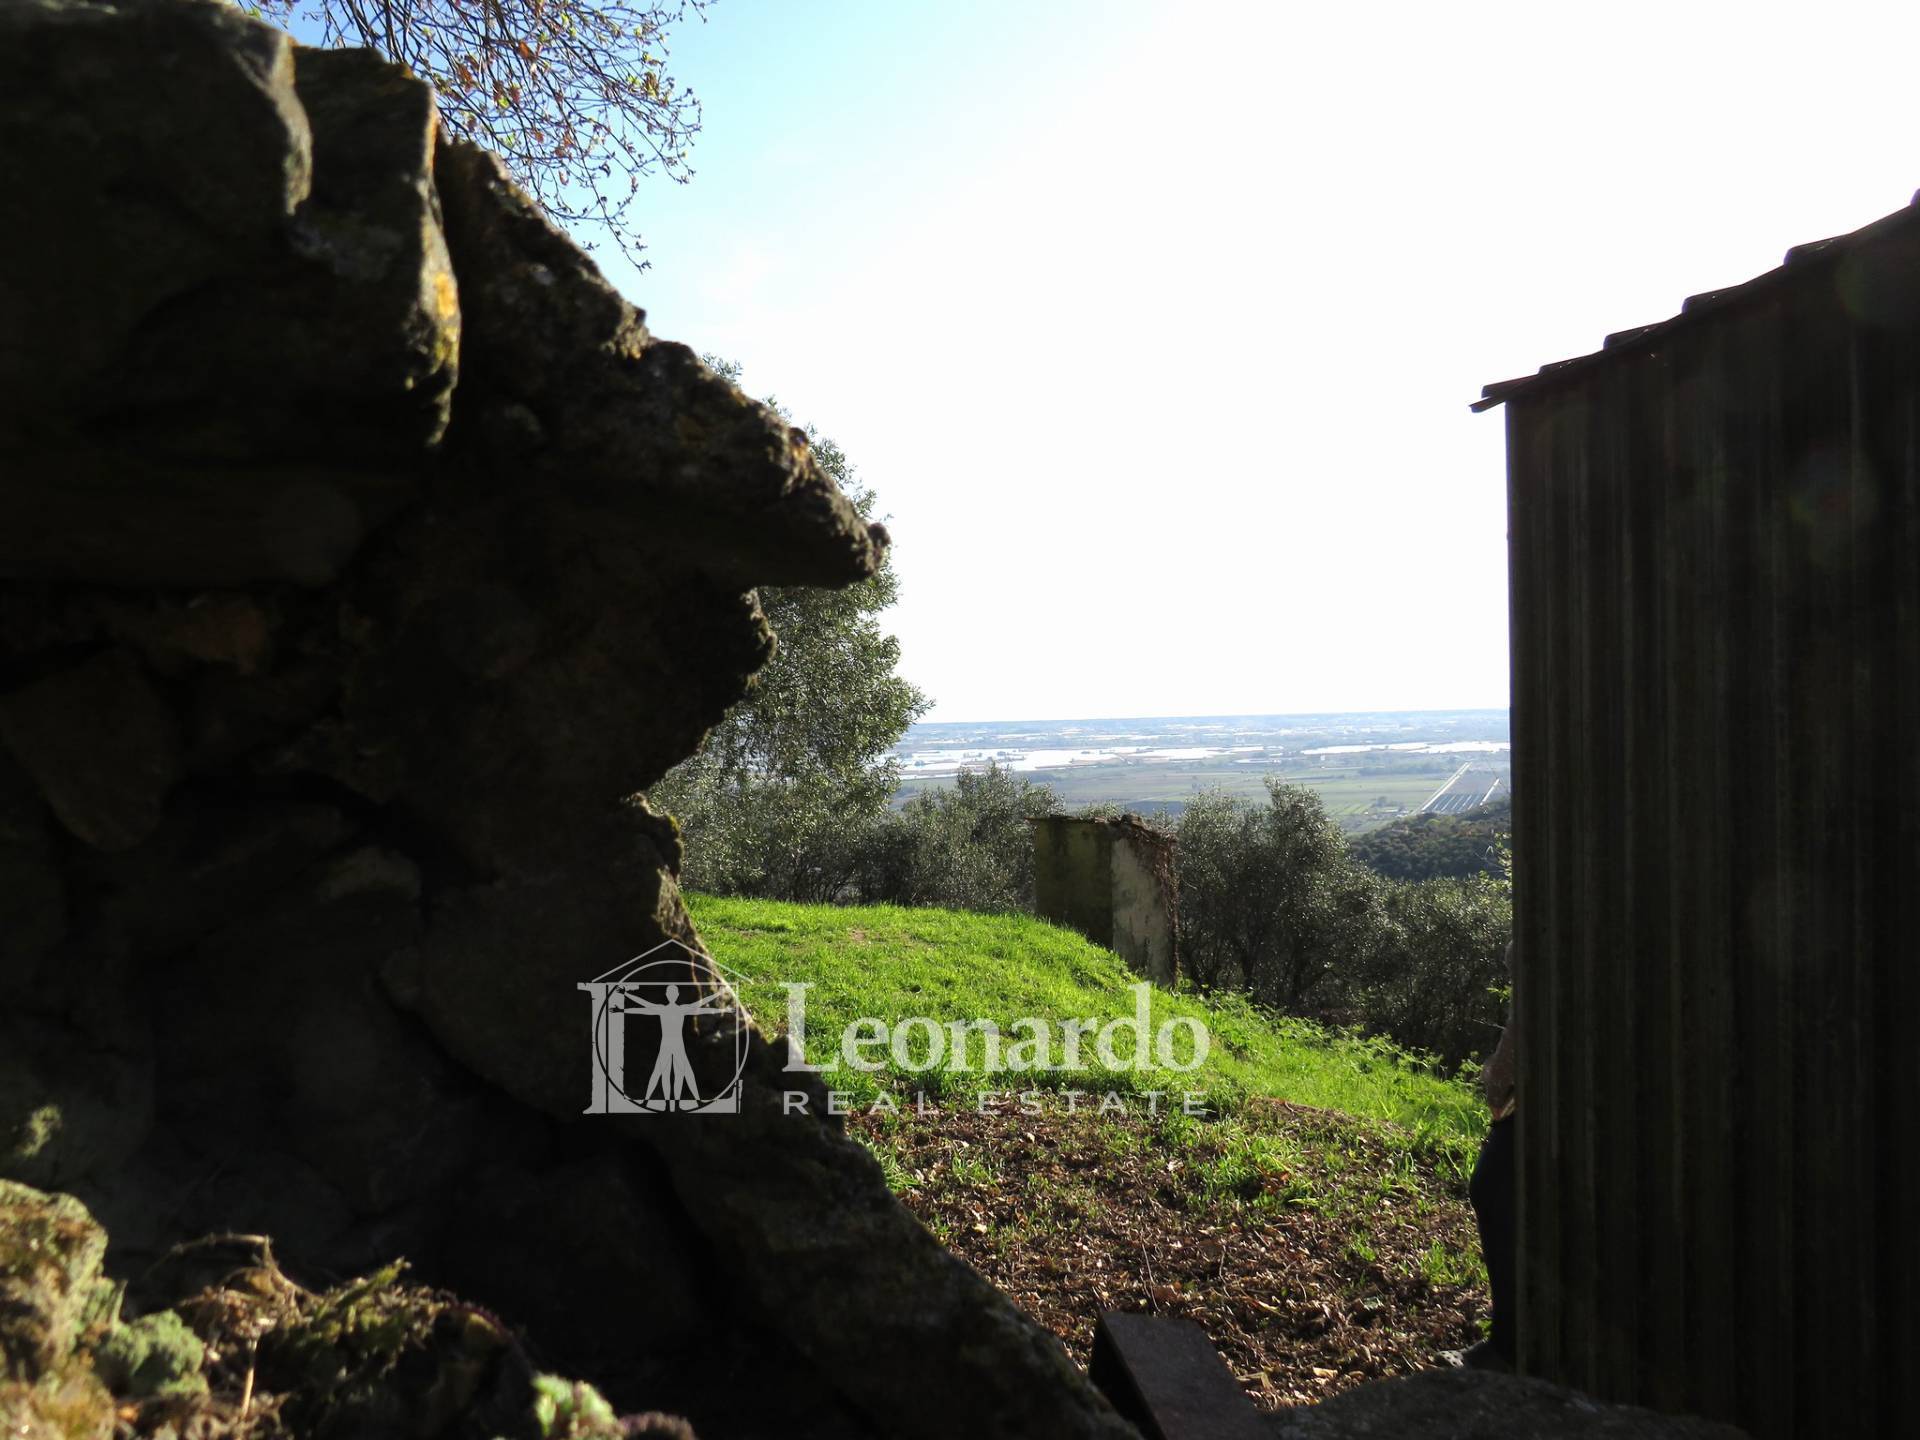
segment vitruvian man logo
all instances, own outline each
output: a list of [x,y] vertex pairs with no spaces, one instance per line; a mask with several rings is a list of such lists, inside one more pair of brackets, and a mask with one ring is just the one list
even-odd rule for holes
[[591,1055],[592,1091],[586,1113],[681,1113],[730,1114],[738,1111],[750,1027],[725,971],[704,953],[670,939],[577,988],[589,994],[592,1007]]

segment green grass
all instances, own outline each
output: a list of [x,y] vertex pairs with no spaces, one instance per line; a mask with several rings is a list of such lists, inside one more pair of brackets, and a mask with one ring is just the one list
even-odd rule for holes
[[[786,983],[810,983],[806,1011],[808,1060],[824,1065],[837,1058],[842,1031],[864,1016],[892,1022],[919,1015],[935,1022],[992,1019],[1005,1033],[1023,1016],[1050,1021],[1057,1049],[1060,1023],[1074,1017],[1104,1022],[1133,1013],[1136,978],[1119,958],[1073,932],[1029,917],[888,906],[828,907],[689,895],[689,908],[709,953],[739,979],[742,1001],[769,1034],[786,1031]],[[1484,1129],[1483,1111],[1468,1085],[1435,1074],[1389,1044],[1328,1031],[1305,1021],[1265,1014],[1241,1002],[1209,1003],[1193,995],[1154,991],[1149,1027],[1183,1016],[1205,1024],[1212,1046],[1201,1067],[1187,1075],[1158,1068],[1055,1076],[991,1075],[955,1069],[950,1055],[939,1071],[914,1071],[881,1050],[882,1069],[870,1073],[839,1066],[820,1077],[859,1109],[882,1097],[926,1093],[947,1104],[978,1090],[1067,1089],[1122,1092],[1137,1113],[1143,1091],[1171,1091],[1170,1107],[1186,1092],[1203,1092],[1210,1112],[1232,1114],[1265,1096],[1389,1124],[1409,1148],[1439,1152],[1454,1166],[1465,1164]],[[1285,1168],[1287,1156],[1246,1153],[1231,1159],[1213,1182],[1223,1194]],[[1185,1117],[1167,1116],[1167,1138],[1176,1141]],[[1286,1203],[1286,1197],[1268,1185],[1269,1203]],[[969,1057],[977,1067],[982,1049],[975,1039]]]
[[[1440,1349],[1469,1343],[1486,1300],[1465,1184],[1485,1115],[1470,1085],[1440,1077],[1395,1048],[1230,1003],[1153,991],[1148,1028],[1178,1016],[1205,1023],[1213,1046],[1192,1076],[1089,1073],[1052,1081],[1082,1092],[1125,1091],[1126,1114],[1064,1113],[1061,1094],[1042,1095],[1035,1115],[1005,1102],[980,1110],[969,1091],[1042,1089],[1032,1076],[916,1072],[891,1060],[872,1073],[839,1068],[819,1077],[847,1097],[848,1131],[878,1159],[890,1188],[940,1242],[952,1248],[1086,1361],[1099,1309],[1150,1309],[1200,1323],[1238,1375],[1261,1375],[1258,1403],[1315,1398],[1365,1377],[1422,1368]],[[736,978],[741,998],[770,1035],[786,1029],[786,983],[808,983],[808,1059],[825,1064],[848,1024],[861,1020],[994,1021],[1006,1032],[1021,1018],[1104,1022],[1134,1012],[1136,978],[1119,958],[1073,932],[1027,917],[891,907],[828,907],[688,896],[704,944]],[[1207,1115],[1182,1114],[1177,1093],[1204,1091]],[[1146,1113],[1140,1091],[1175,1091],[1174,1103]]]

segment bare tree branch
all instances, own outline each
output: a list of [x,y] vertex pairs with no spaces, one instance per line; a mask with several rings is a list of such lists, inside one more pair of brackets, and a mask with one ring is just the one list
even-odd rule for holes
[[626,256],[645,267],[633,215],[640,177],[657,171],[682,184],[692,176],[688,151],[701,126],[701,107],[692,89],[682,89],[668,69],[668,33],[691,12],[703,21],[710,0],[257,0],[261,12],[283,22],[297,15],[318,25],[327,44],[371,47],[435,85],[448,131],[499,153],[515,177],[558,224],[601,223]]

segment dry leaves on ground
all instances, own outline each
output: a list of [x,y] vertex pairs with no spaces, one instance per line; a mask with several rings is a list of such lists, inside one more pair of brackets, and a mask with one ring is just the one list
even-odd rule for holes
[[1263,1409],[1320,1399],[1364,1380],[1420,1370],[1479,1338],[1486,1299],[1475,1228],[1460,1177],[1442,1172],[1393,1132],[1342,1116],[1269,1102],[1227,1121],[1209,1123],[1051,1113],[1032,1116],[1005,1102],[987,1112],[955,1107],[892,1121],[856,1118],[852,1128],[881,1154],[905,1202],[939,1236],[1086,1363],[1097,1316],[1105,1310],[1147,1311],[1196,1321]]

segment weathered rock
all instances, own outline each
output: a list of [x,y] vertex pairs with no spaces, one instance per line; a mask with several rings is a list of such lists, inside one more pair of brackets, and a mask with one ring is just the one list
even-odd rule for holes
[[377,799],[390,798],[370,787],[384,781],[403,810],[456,847],[475,876],[554,875],[606,843],[625,853],[621,800],[653,783],[744,690],[745,677],[771,654],[771,639],[750,597],[665,566],[642,567],[596,519],[556,498],[537,512],[503,501],[432,510],[394,529],[370,554],[355,606],[373,619],[381,644],[357,665],[349,684],[344,735],[330,736],[335,774]]
[[52,817],[27,775],[0,749],[0,1003],[30,988],[42,960],[59,942],[67,931],[66,888],[54,847]]
[[1539,1380],[1470,1369],[1444,1369],[1365,1384],[1323,1403],[1282,1411],[1273,1418],[1273,1435],[1290,1440],[1474,1440],[1744,1440],[1745,1432],[1728,1425],[1687,1417],[1669,1416],[1634,1407],[1605,1405],[1579,1393]]
[[661,857],[645,831],[619,817],[592,830],[585,816],[573,837],[553,830],[553,871],[445,891],[436,898],[414,970],[404,978],[388,975],[389,986],[418,1012],[448,1052],[518,1100],[555,1118],[573,1118],[587,1106],[591,1091],[590,1025],[577,985],[626,959],[662,932],[690,935],[676,893],[660,872]]
[[[243,768],[257,773],[330,774],[329,767],[301,762],[300,751],[315,749],[314,736],[328,721],[327,708],[336,699],[341,682],[341,666],[337,657],[301,655],[277,666],[271,673],[248,678],[223,666],[203,668],[187,682],[191,692],[182,714],[189,774],[217,777]],[[344,750],[330,770],[351,772],[362,760]]]
[[[40,221],[7,225],[0,244],[0,450],[11,451],[7,492],[13,498],[29,483],[56,484],[14,469],[33,441],[62,439],[101,411],[121,403],[111,389],[133,335],[158,312],[268,258],[311,187],[312,147],[307,117],[294,89],[293,45],[287,36],[228,5],[19,0],[0,8],[0,192],[31,206]],[[32,536],[6,534],[7,568],[18,574]],[[216,357],[176,356],[183,364],[212,364]]]
[[[319,585],[334,575],[367,533],[409,497],[413,468],[446,430],[459,343],[457,290],[441,233],[431,167],[438,121],[430,88],[368,52],[308,52],[297,67],[288,38],[221,3],[31,0],[0,11],[0,187],[62,217],[62,224],[8,226],[0,245],[0,459],[10,476],[0,495],[0,574],[73,577],[125,584],[219,585],[274,578]],[[60,274],[86,275],[84,286],[49,283]]]
[[[709,1438],[766,1432],[769,1409],[797,1436],[1129,1435],[1049,1338],[910,1219],[864,1152],[818,1117],[782,1115],[770,1049],[730,1021],[698,1029],[693,1063],[705,1078],[750,1055],[745,1113],[728,1119],[578,1118],[592,1087],[580,981],[692,929],[675,886],[679,835],[636,796],[695,748],[772,652],[756,583],[851,584],[871,574],[883,544],[781,419],[663,341],[480,151],[441,142],[426,87],[369,54],[303,52],[230,6],[198,0],[27,0],[0,8],[0,184],[38,198],[37,223],[0,233],[0,918],[17,921],[0,940],[0,1171],[78,1188],[122,1233],[129,1264],[207,1230],[271,1233],[290,1260],[339,1270],[406,1254],[525,1307],[543,1340],[609,1371],[643,1405],[719,1419]],[[414,1295],[432,1331],[381,1361],[451,1369],[359,1372],[340,1434],[434,1430],[445,1395],[519,1355],[502,1325]],[[338,1326],[372,1291],[309,1314],[321,1343],[276,1356],[341,1369]],[[55,1404],[46,1375],[14,1381],[13,1406]]]
[[1059,1342],[1032,1324],[976,1272],[936,1242],[891,1196],[877,1161],[859,1145],[822,1120],[785,1114],[782,1077],[773,1050],[755,1037],[739,1114],[728,1118],[612,1116],[661,1152],[682,1202],[732,1280],[862,1411],[882,1419],[894,1434],[934,1437],[994,1435],[1099,1437],[1126,1440],[1135,1434],[1074,1365]]
[[[697,1232],[645,1152],[612,1152],[535,1167],[498,1166],[463,1183],[443,1222],[449,1232],[448,1258],[435,1272],[447,1284],[527,1326],[538,1342],[591,1374],[611,1374],[656,1351],[695,1352],[713,1339],[717,1302],[725,1302],[721,1278],[700,1243]],[[594,1253],[597,1273],[584,1285],[573,1256]],[[512,1245],[498,1243],[501,1236],[516,1237]]]
[[207,937],[190,957],[158,978],[152,1002],[167,1042],[160,1051],[160,1075],[169,1119],[194,1118],[199,1143],[236,1155],[272,1143],[309,1164],[362,1215],[388,1210],[442,1184],[481,1150],[480,1109],[472,1086],[386,1000],[377,976],[388,955],[420,943],[419,876],[411,861],[368,846],[317,866],[269,908]]
[[264,906],[325,854],[345,844],[355,827],[338,806],[308,801],[274,804],[236,802],[195,795],[172,810],[150,840],[132,851],[96,858],[79,873],[98,897],[93,924],[148,961],[168,956],[196,939],[231,926]]
[[428,84],[372,51],[300,48],[295,62],[295,88],[311,126],[314,158],[312,192],[288,228],[293,250],[306,265],[282,275],[274,324],[294,328],[266,338],[301,361],[298,374],[267,375],[254,383],[267,413],[255,425],[266,445],[277,420],[317,439],[316,453],[409,461],[440,440],[448,424],[460,342],[458,289],[443,235],[433,167],[439,125],[435,98]]
[[181,776],[181,750],[177,722],[131,655],[116,648],[0,696],[0,738],[34,782],[68,832],[100,851],[125,850],[143,841],[156,829],[168,791]]
[[813,459],[805,435],[710,372],[686,346],[651,341],[637,312],[611,288],[583,254],[545,219],[490,154],[456,142],[442,146],[438,167],[450,245],[461,280],[467,353],[460,419],[524,434],[527,447],[511,461],[522,484],[528,472],[592,511],[628,567],[665,558],[735,584],[839,584],[870,569],[885,534],[862,520]]
[[214,468],[194,462],[151,459],[81,440],[48,451],[24,452],[0,437],[0,469],[13,470],[18,482],[0,491],[0,575],[74,577],[122,586],[229,587],[257,580],[283,580],[316,587],[334,578],[371,529],[407,499],[406,484],[397,473],[308,464],[265,467],[264,471]]
[[113,1236],[113,1272],[135,1282],[176,1244],[215,1234],[268,1235],[278,1247],[327,1273],[349,1273],[358,1266],[342,1262],[357,1249],[350,1242],[357,1216],[345,1196],[316,1169],[260,1135],[238,1145],[232,1133],[209,1124],[184,1138],[162,1119],[139,1152],[125,1165],[91,1175],[72,1189]]
[[0,1011],[0,1178],[51,1188],[67,1188],[91,1174],[125,1163],[145,1140],[152,1122],[154,1102],[152,1060],[125,1010],[123,998],[109,987],[100,997],[100,1011],[75,1019],[13,1002]]
[[117,596],[102,603],[103,623],[109,634],[139,650],[147,665],[159,674],[174,675],[198,665],[223,665],[246,677],[268,669],[276,622],[270,606],[247,594],[200,594],[185,602],[170,596],[156,597],[145,604]]

